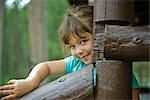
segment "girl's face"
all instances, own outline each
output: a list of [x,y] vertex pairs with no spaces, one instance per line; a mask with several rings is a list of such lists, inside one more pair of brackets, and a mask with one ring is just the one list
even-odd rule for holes
[[90,64],[92,60],[93,48],[92,50],[93,45],[92,47],[93,41],[93,39],[91,34],[90,33],[86,33],[84,34],[83,34],[82,38],[73,36],[70,36],[69,47],[71,51],[71,54],[76,57],[83,61],[85,64]]

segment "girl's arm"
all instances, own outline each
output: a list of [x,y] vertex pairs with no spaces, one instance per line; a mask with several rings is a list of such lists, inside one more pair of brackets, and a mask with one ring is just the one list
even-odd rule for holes
[[65,74],[66,70],[65,68],[65,64],[63,60],[59,60],[55,61],[49,61],[41,63],[35,66],[34,68],[26,79],[26,80],[30,80],[28,81],[32,82],[32,87],[35,88],[38,86],[39,86],[39,85],[43,79],[45,79],[48,75],[61,74]]
[[66,72],[65,69],[66,71],[65,66],[65,64],[63,60],[60,60],[56,61],[49,61],[41,63],[35,66],[26,79],[14,80],[10,80],[8,83],[8,85],[2,86],[0,88],[0,94],[2,94],[7,95],[1,99],[4,100],[6,100],[13,99],[17,97],[19,97],[29,92],[38,87],[42,80],[46,78],[50,73],[50,75],[53,74],[57,74],[61,73],[61,74]]

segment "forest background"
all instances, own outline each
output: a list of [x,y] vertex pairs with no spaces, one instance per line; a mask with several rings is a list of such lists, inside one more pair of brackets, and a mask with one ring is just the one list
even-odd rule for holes
[[[26,6],[22,8],[18,8],[17,3],[16,4],[12,9],[5,7],[4,3],[0,0],[1,1],[0,8],[0,85],[6,84],[8,80],[13,79],[19,79],[27,77],[27,76],[33,67],[38,63],[42,62],[42,61],[59,59],[63,58],[63,53],[61,48],[61,44],[59,40],[59,36],[58,29],[61,22],[63,18],[64,14],[68,7],[68,5],[67,0],[30,0],[33,2],[31,2]],[[134,72],[141,87],[150,87],[150,83],[149,70],[150,69],[149,62],[134,62],[133,65],[133,72]],[[52,81],[57,76],[53,76],[48,79],[48,81]]]

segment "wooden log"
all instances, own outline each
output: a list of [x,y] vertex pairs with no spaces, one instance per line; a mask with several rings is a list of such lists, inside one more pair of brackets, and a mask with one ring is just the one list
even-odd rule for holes
[[[148,61],[149,59],[150,41],[149,43],[150,37],[149,26],[136,26],[138,27],[125,26],[107,25],[105,27],[105,34],[97,33],[96,36],[96,41],[97,41],[96,45],[97,45],[97,50],[100,50],[101,46],[101,40],[100,40],[103,36],[104,42],[104,57],[107,59],[125,60],[130,61]],[[94,47],[96,48],[96,46]]]
[[94,18],[94,22],[100,21],[100,22],[112,24],[117,24],[119,23],[120,25],[120,22],[126,24],[129,22],[132,22],[133,21],[134,7],[134,3],[133,1],[135,0],[96,0],[95,3],[95,7],[94,14],[95,12],[94,16],[95,14]]
[[75,100],[73,99],[82,100],[92,100],[93,98],[92,94],[93,90],[93,80],[92,69],[93,69],[92,65],[87,66],[89,67],[83,68],[83,69],[78,71],[74,73],[72,73],[65,75],[54,81],[50,83],[38,88],[32,92],[18,99],[19,100]]
[[122,62],[123,61],[106,60],[100,60],[96,62],[97,74],[97,81],[96,96],[96,100],[131,100],[131,94],[132,96],[131,89],[131,81],[132,63]]

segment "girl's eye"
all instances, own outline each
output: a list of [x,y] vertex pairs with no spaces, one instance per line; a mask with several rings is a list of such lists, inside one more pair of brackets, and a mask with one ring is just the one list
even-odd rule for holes
[[88,40],[86,38],[85,40],[81,40],[80,43],[82,45],[84,45]]
[[76,47],[73,45],[69,45],[70,50],[71,49],[74,49]]

